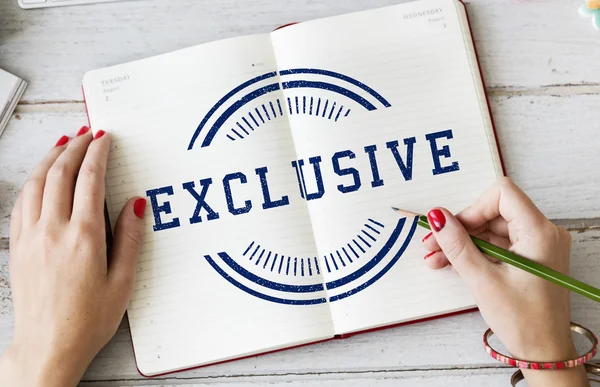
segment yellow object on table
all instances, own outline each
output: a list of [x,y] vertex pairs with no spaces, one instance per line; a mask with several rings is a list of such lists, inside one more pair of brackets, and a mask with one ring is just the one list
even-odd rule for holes
[[582,17],[591,18],[592,24],[596,30],[600,31],[600,0],[586,0],[586,3],[581,5],[579,8],[579,13]]
[[587,0],[587,7],[590,9],[600,9],[600,0]]

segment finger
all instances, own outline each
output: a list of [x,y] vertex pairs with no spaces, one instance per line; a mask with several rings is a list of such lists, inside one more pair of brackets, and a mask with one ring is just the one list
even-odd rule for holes
[[146,207],[146,200],[143,198],[136,197],[129,200],[125,205],[120,214],[115,227],[114,242],[109,264],[108,275],[116,290],[119,294],[126,295],[127,301],[133,289],[135,279],[135,267],[138,255],[141,247],[144,223],[144,215]]
[[[475,236],[478,238],[488,242],[494,245],[502,248],[506,250],[510,247],[511,244],[509,238],[498,235],[489,230],[487,230]],[[489,260],[494,263],[498,263],[501,261],[496,258],[487,255],[483,255]]]
[[[490,230],[484,230],[484,231],[477,233],[470,234],[489,242],[504,249],[508,249],[510,246],[510,240],[505,236],[499,235]],[[423,241],[424,246],[428,251],[432,252],[438,252],[442,253],[434,256],[436,258],[435,261],[445,262],[447,259],[441,249],[435,237],[432,232],[427,234]],[[497,259],[486,256],[490,260],[495,263],[499,262]]]
[[491,231],[489,230],[483,232],[476,235],[477,238],[484,240],[496,246],[500,247],[505,250],[509,248],[511,244],[509,238],[498,235]]
[[[504,218],[498,217],[486,223],[482,226],[476,229],[469,230],[466,226],[465,228],[470,235],[474,235],[476,236],[487,231],[488,231],[501,237],[508,238],[508,223]],[[430,232],[421,240],[425,248],[430,251],[440,251],[441,249],[434,236],[432,239],[432,232]],[[460,214],[455,217],[461,221]]]
[[84,126],[79,131],[76,136],[67,147],[48,171],[48,175],[46,181],[42,206],[42,216],[51,219],[70,219],[72,208],[75,183],[82,162],[92,137],[88,127]]
[[436,270],[444,268],[450,264],[450,262],[442,251],[434,251],[425,255],[424,259],[427,266],[431,269]]
[[21,190],[16,200],[13,208],[11,213],[10,224],[10,242],[11,244],[15,243],[18,239],[21,232],[22,216],[22,197],[23,195]]
[[105,135],[104,131],[99,130],[88,147],[77,178],[75,189],[72,215],[71,219],[83,221],[87,219],[102,219],[104,212],[105,188],[105,177],[110,144],[110,135]]
[[[453,266],[445,255],[443,251],[439,250],[441,251],[431,252],[425,256],[426,262],[430,268],[435,269],[442,268],[448,265]],[[482,255],[491,262],[495,264],[502,262],[495,258],[485,254]],[[429,264],[430,257],[435,258],[436,262],[433,264]]]
[[[508,249],[510,246],[510,241],[507,236],[499,235],[494,232],[490,230],[485,230],[478,233],[469,234],[487,241],[491,243],[504,249]],[[427,250],[432,252],[437,251],[441,251],[441,248],[438,243],[435,237],[433,236],[424,238],[423,243],[424,246]]]
[[508,221],[505,219],[501,217],[497,217],[488,222],[488,227],[487,225],[488,230],[500,236],[508,238],[509,234]]
[[480,197],[474,204],[462,211],[458,217],[467,230],[474,230],[478,229],[488,222],[499,217],[503,218],[506,222],[506,232],[504,232],[504,224],[497,220],[495,224],[497,234],[508,235],[508,223],[518,218],[526,223],[527,226],[536,226],[545,221],[545,217],[533,203],[525,193],[508,178],[503,177]]
[[503,236],[508,237],[509,235],[508,221],[500,216],[492,219],[482,224],[474,224],[469,221],[469,219],[465,219],[465,217],[462,212],[456,215],[456,216],[466,229],[471,235],[475,235],[483,232],[489,230],[499,235]]
[[57,159],[67,147],[67,143],[71,139],[67,136],[62,136],[44,158],[34,169],[31,175],[26,182],[22,190],[22,220],[21,227],[27,227],[35,223],[39,220],[41,212],[44,190],[48,172]]
[[492,271],[495,270],[494,265],[488,260],[482,254],[473,243],[470,236],[460,222],[446,209],[441,208],[430,210],[427,216],[433,232],[433,235],[447,258],[468,285],[473,286],[482,279],[488,278]]
[[429,251],[440,251],[441,249],[435,237],[434,235],[433,237],[433,232],[429,232],[422,240],[423,246]]

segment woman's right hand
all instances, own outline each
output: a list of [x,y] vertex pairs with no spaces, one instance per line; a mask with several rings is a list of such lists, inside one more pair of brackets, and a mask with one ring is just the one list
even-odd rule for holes
[[[569,232],[551,223],[522,191],[509,178],[501,178],[471,206],[464,210],[455,217],[447,209],[439,208],[431,210],[427,215],[433,231],[423,239],[424,246],[432,252],[426,257],[427,265],[436,270],[451,264],[461,276],[475,299],[486,322],[514,357],[525,360],[551,362],[571,359],[578,357],[570,333],[570,306],[569,291],[515,267],[496,261],[480,252],[472,242],[469,235],[473,235],[563,273],[569,273],[571,238]],[[557,371],[545,371],[523,370],[529,386],[590,386],[582,366],[573,369]]]

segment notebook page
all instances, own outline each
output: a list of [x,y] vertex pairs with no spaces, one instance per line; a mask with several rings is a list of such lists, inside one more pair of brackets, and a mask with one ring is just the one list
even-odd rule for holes
[[0,70],[0,135],[1,135],[7,124],[15,108],[27,85],[27,83],[19,78],[1,69]]
[[138,259],[136,283],[128,314],[138,369],[145,375],[153,375],[333,337],[333,327],[320,274],[300,265],[299,260],[317,254],[306,203],[297,195],[297,183],[288,163],[296,156],[284,111],[268,103],[281,99],[269,35],[262,35],[220,41],[136,62],[90,72],[84,77],[84,87],[92,128],[108,130],[113,138],[106,180],[108,209],[113,226],[124,203],[135,194],[148,198],[142,253]]
[[5,71],[0,69],[0,118],[6,114],[5,109],[10,103],[16,91],[19,84],[20,80],[19,78]]
[[466,309],[475,304],[456,274],[449,270],[429,271],[423,263],[424,250],[419,242],[426,233],[411,219],[401,219],[391,210],[392,206],[423,213],[435,206],[444,206],[456,212],[471,204],[502,172],[493,140],[490,120],[473,73],[474,57],[466,45],[457,7],[463,6],[451,0],[426,0],[387,8],[298,24],[272,33],[284,96],[292,102],[290,121],[298,158],[303,166],[299,174],[308,204],[337,334],[341,334]]

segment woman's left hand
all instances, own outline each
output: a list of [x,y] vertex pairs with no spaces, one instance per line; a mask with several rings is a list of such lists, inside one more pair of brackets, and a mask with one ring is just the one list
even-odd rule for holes
[[0,386],[75,386],[94,357],[115,333],[123,316],[133,289],[135,278],[135,265],[142,239],[145,198],[133,197],[125,204],[117,222],[111,257],[107,256],[104,210],[105,190],[104,180],[111,138],[109,134],[98,130],[94,139],[88,127],[83,127],[73,139],[63,136],[35,169],[23,188],[13,209],[10,231],[10,274],[15,320],[13,341],[0,360]]

